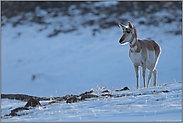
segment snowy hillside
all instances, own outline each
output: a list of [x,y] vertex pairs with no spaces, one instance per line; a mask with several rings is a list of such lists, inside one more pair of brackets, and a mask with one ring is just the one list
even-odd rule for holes
[[135,89],[122,91],[106,90],[98,88],[94,90],[93,94],[97,95],[100,97],[88,98],[83,101],[69,104],[62,101],[58,103],[54,103],[50,105],[46,105],[54,100],[46,101],[40,101],[42,106],[28,110],[25,110],[17,112],[17,116],[6,116],[11,112],[9,111],[19,107],[23,106],[27,103],[22,101],[7,99],[1,99],[1,121],[9,122],[13,121],[14,122],[50,122],[54,121],[55,122],[70,121],[74,122],[79,121],[98,121],[103,122],[101,121],[122,122],[130,121],[132,122],[136,121],[140,122],[142,121],[149,122],[147,121],[171,122],[178,122],[182,121],[182,83],[173,83],[175,84],[170,84],[157,87],[153,87],[144,89]]
[[[57,8],[43,9],[36,7],[34,12],[30,12],[20,13],[16,16],[11,17],[1,16],[1,38],[1,94],[24,94],[42,97],[48,97],[63,96],[69,94],[79,94],[86,91],[90,91],[93,88],[104,87],[110,90],[120,89],[126,86],[130,87],[129,93],[148,92],[160,89],[169,89],[171,93],[157,95],[153,95],[134,97],[114,98],[99,99],[87,102],[68,104],[64,102],[58,103],[44,109],[40,108],[33,109],[31,115],[11,118],[1,120],[6,121],[109,121],[127,121],[139,119],[143,121],[150,121],[165,120],[170,114],[176,117],[168,119],[181,121],[182,103],[181,105],[182,95],[182,63],[181,59],[182,57],[182,11],[179,9],[171,9],[169,4],[164,5],[164,9],[154,12],[150,12],[154,9],[150,5],[147,9],[148,13],[144,14],[139,11],[135,11],[125,12],[121,14],[118,12],[114,13],[116,8],[119,8],[120,2],[113,2],[96,2],[81,4],[79,9],[77,5],[70,5],[67,12],[61,11]],[[118,21],[126,25],[128,20],[136,27],[138,38],[143,39],[149,38],[155,40],[160,46],[162,50],[157,67],[158,72],[157,85],[167,84],[167,86],[159,87],[152,87],[153,76],[150,83],[151,89],[145,89],[135,90],[136,86],[136,80],[134,68],[128,56],[129,45],[122,46],[118,42],[122,35],[122,32],[118,25]],[[25,105],[26,102],[6,99],[1,99],[2,103],[1,108],[1,116],[5,115],[10,107]],[[140,87],[143,87],[142,78],[140,75]],[[154,100],[163,98],[161,103]],[[135,117],[129,120],[126,118],[133,116]],[[44,117],[50,116],[48,119],[41,119]],[[45,110],[50,113],[44,115]],[[150,100],[150,104],[144,102]],[[118,111],[118,105],[122,109]],[[147,77],[148,71],[146,71],[146,79]],[[147,110],[146,114],[143,110]],[[145,117],[148,119],[140,119]],[[62,119],[57,119],[58,116]],[[156,118],[153,120],[155,114]]]

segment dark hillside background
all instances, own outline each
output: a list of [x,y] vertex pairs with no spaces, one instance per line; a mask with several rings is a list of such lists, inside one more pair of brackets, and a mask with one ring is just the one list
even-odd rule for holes
[[[94,2],[85,2],[77,1],[79,2],[73,1],[74,2],[68,1],[53,1],[55,2],[47,1],[44,2],[40,1],[33,2],[31,1],[19,1],[21,2],[15,1],[3,1],[1,2],[2,10],[2,15],[7,17],[10,18],[22,12],[34,12],[36,7],[40,7],[42,9],[49,10],[47,9],[54,8],[58,8],[60,12],[61,11],[67,13],[68,9],[71,5],[76,5],[77,7],[77,9],[81,9],[83,10],[83,14],[88,12],[92,12],[93,9],[87,5],[91,5],[92,6]],[[182,2],[175,1],[171,2],[170,1],[166,2],[167,1],[159,2],[161,1],[155,2],[144,1],[134,2],[129,1],[131,2],[120,1],[117,5],[109,8],[107,7],[97,7],[95,8],[99,11],[105,11],[107,15],[107,13],[114,13],[121,14],[125,12],[135,11],[139,11],[142,13],[151,13],[159,11],[163,9],[182,9]],[[150,7],[151,5],[151,9],[150,10],[146,10]]]
[[[22,15],[22,16],[17,22],[13,22],[13,26],[15,26],[18,24],[22,24],[22,20],[23,21],[27,20],[27,17],[24,15],[29,12],[34,13],[36,12],[36,8],[39,8],[45,10],[49,13],[54,13],[51,17],[55,17],[59,16],[58,12],[62,12],[64,15],[71,16],[77,16],[72,14],[72,11],[74,11],[77,9],[81,11],[80,15],[81,14],[84,15],[88,13],[92,13],[96,15],[96,16],[102,14],[107,15],[110,19],[111,15],[114,19],[114,21],[107,21],[106,22],[107,18],[102,18],[98,21],[101,28],[108,28],[114,25],[116,25],[116,23],[115,19],[117,19],[117,21],[123,22],[123,20],[126,24],[126,19],[120,19],[119,16],[127,12],[128,12],[137,17],[140,16],[149,15],[158,11],[160,11],[164,9],[168,11],[182,10],[182,3],[181,1],[169,2],[171,1],[155,2],[142,1],[138,2],[128,1],[129,2],[123,1],[121,1],[114,5],[106,6],[95,6],[97,2],[83,1],[76,2],[76,1],[71,2],[69,1],[44,1],[46,2],[38,1],[2,1],[1,4],[1,12],[2,10],[1,16],[7,17],[7,21],[1,23],[2,27],[9,19],[18,15]],[[164,17],[167,19],[161,20],[157,20],[153,17],[149,18],[149,22],[144,22],[142,21],[138,23],[142,24],[153,24],[157,27],[157,21],[165,21],[166,23],[170,23],[173,21],[178,20],[174,19],[178,16],[175,12],[175,16],[174,18],[168,17]],[[44,17],[40,16],[38,17],[35,13],[35,16],[30,20],[29,21],[41,24],[46,24],[44,21]],[[92,25],[97,23],[93,20],[87,22],[82,25]],[[182,16],[180,19],[180,16],[178,21],[182,21]],[[73,10],[72,7],[73,4],[75,7]],[[104,23],[99,23],[102,21]]]

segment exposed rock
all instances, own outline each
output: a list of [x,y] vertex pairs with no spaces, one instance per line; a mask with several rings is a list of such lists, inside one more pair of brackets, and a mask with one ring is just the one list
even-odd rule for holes
[[58,101],[51,101],[53,102],[49,102],[48,105],[56,103],[58,103]]
[[85,93],[81,93],[80,95],[77,96],[87,95],[92,93],[94,91],[92,90],[88,92],[87,90]]
[[67,99],[67,97],[54,97],[53,100],[62,101],[68,100]]
[[27,103],[25,106],[26,107],[34,107],[41,106],[40,102],[38,100],[31,98]]
[[69,98],[68,98],[66,102],[67,103],[72,103],[80,101],[80,99],[78,97],[74,96]]
[[17,108],[16,108],[12,110],[11,109],[11,113],[4,116],[4,117],[11,116],[19,116],[24,115],[26,114],[22,114],[20,115],[16,113],[19,112],[23,110],[29,110],[29,108],[25,107],[19,107]]
[[31,96],[22,94],[1,94],[1,98],[14,99],[24,101],[28,102],[27,101],[31,98],[39,99],[38,98],[38,97]]
[[117,92],[118,91],[122,91],[118,89],[114,90]]
[[85,98],[88,98],[99,97],[98,95],[90,94],[85,94],[87,95],[82,95],[81,98],[81,100],[85,100]]
[[122,89],[118,90],[118,89],[114,91],[119,91],[130,90],[127,86]]
[[102,91],[102,93],[107,93],[105,92],[109,93],[111,91],[108,90],[104,90],[106,91]]
[[131,94],[126,94],[126,96],[131,96]]
[[92,94],[93,90],[89,91],[90,92],[86,91],[85,93],[82,93],[76,97],[80,97],[81,95],[81,99],[79,100],[83,100],[82,101],[86,99],[84,98],[89,98],[98,97],[100,96]]
[[17,116],[19,115],[15,112],[12,112],[8,115],[5,116]]
[[14,99],[24,101],[26,102],[32,98],[37,99],[39,101],[45,100],[49,100],[52,98],[46,97],[41,97],[31,96],[23,94],[1,94],[1,98]]
[[124,94],[120,95],[116,95],[115,97],[117,98],[127,96]]
[[171,92],[167,90],[161,92],[165,93],[169,92]]
[[19,107],[17,108],[16,108],[12,110],[11,109],[11,113],[15,112],[19,112],[23,110],[29,110],[29,108],[27,107]]
[[122,89],[123,90],[130,90],[127,86]]
[[102,94],[101,96],[109,97],[113,97],[113,95],[109,94]]

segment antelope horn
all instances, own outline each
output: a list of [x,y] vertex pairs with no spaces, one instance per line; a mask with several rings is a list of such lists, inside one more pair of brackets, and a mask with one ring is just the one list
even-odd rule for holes
[[119,25],[122,30],[125,26],[120,23],[117,24]]
[[131,28],[133,28],[133,26],[131,22],[129,20],[128,22],[128,26]]

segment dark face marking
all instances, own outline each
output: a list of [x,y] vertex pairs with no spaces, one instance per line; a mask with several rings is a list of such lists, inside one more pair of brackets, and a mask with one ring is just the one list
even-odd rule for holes
[[131,29],[127,28],[125,28],[124,30],[123,28],[123,33],[129,33],[127,34],[131,33]]
[[130,33],[130,31],[125,31],[128,33]]

